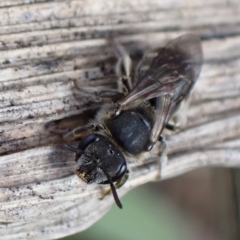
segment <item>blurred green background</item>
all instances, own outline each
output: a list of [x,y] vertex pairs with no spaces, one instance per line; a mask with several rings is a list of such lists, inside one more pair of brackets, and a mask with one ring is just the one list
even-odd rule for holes
[[238,240],[236,215],[233,193],[234,192],[232,178],[234,170],[226,169],[212,169],[208,168],[195,171],[173,179],[156,183],[149,183],[139,187],[131,191],[121,198],[123,206],[123,210],[118,209],[117,205],[113,205],[111,210],[105,216],[92,226],[83,232],[63,238],[61,240],[97,240],[101,239],[108,240],[143,240],[147,239],[152,240]]
[[185,217],[184,214],[182,215],[178,209],[174,209],[169,203],[166,198],[159,199],[153,195],[153,191],[149,188],[149,184],[137,188],[125,195],[121,200],[123,206],[123,210],[118,209],[117,205],[113,205],[112,209],[99,221],[91,227],[82,233],[77,234],[69,237],[63,238],[64,240],[91,239],[120,240],[124,239],[126,240],[130,239],[135,240],[153,239],[186,240],[192,238],[187,238],[188,234],[187,233],[188,230],[187,221],[184,221]]

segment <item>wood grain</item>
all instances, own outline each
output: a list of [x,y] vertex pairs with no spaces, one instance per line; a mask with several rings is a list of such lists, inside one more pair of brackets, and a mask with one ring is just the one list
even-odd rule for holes
[[[192,95],[192,99],[188,114],[188,123],[181,131],[173,135],[166,133],[169,163],[162,168],[162,178],[166,179],[205,166],[240,167],[240,161],[240,6],[239,1],[214,0],[206,1],[170,1],[144,0],[94,1],[90,0],[76,1],[13,0],[0,2],[0,68],[0,167],[1,171],[0,186],[0,239],[50,239],[62,237],[85,229],[99,219],[110,207],[113,202],[111,195],[102,201],[97,200],[102,190],[96,185],[86,185],[75,176],[74,171],[75,167],[74,156],[59,146],[60,137],[50,131],[57,128],[65,130],[86,122],[92,114],[85,110],[95,111],[100,104],[87,97],[76,94],[74,82],[81,86],[87,86],[92,89],[104,89],[116,87],[116,82],[114,49],[109,46],[106,37],[110,33],[130,51],[141,50],[146,51],[163,46],[168,41],[182,34],[191,32],[201,35],[205,59],[203,69]],[[150,161],[132,166],[132,174],[127,184],[119,191],[121,195],[136,186],[155,179],[157,172],[157,166]]]

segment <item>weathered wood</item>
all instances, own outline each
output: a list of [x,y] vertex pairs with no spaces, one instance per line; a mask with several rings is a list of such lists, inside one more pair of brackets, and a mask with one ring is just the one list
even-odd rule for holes
[[[1,171],[0,186],[0,216],[1,222],[0,239],[51,239],[65,236],[85,229],[106,213],[113,201],[111,196],[99,202],[100,187],[96,185],[86,185],[74,175],[74,156],[57,145],[60,139],[45,126],[52,121],[77,116],[77,118],[60,121],[60,128],[72,128],[78,124],[83,124],[88,120],[90,115],[85,113],[85,109],[94,108],[86,96],[76,96],[74,83],[99,89],[116,88],[116,76],[113,70],[115,64],[114,51],[108,44],[106,37],[110,31],[130,52],[139,48],[145,51],[162,46],[169,40],[189,31],[201,35],[205,59],[203,70],[194,90],[188,116],[188,123],[180,132],[173,135],[166,133],[168,146],[169,162],[162,170],[162,178],[166,179],[203,166],[240,167],[240,161],[240,35],[240,8],[239,1],[214,0],[206,1],[160,1],[156,0],[112,1],[34,1],[14,0],[12,1],[0,1],[0,47],[1,51],[0,58],[1,69],[0,76],[0,167]],[[133,187],[155,179],[158,170],[150,161],[138,166],[133,165],[130,179],[119,192],[123,194]]]

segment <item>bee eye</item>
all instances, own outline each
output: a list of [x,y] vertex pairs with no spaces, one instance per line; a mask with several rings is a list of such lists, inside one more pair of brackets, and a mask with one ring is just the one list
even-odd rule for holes
[[99,140],[99,137],[95,134],[92,134],[88,135],[82,139],[81,143],[80,143],[79,147],[83,152],[89,145],[90,144],[94,142]]

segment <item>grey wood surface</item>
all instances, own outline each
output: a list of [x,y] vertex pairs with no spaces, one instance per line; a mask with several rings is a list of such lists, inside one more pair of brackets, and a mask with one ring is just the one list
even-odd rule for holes
[[[161,173],[163,180],[201,167],[209,166],[240,167],[240,5],[239,1],[214,0],[204,1],[161,1],[157,0],[81,1],[34,1],[14,0],[0,2],[0,67],[0,172],[0,239],[50,239],[62,237],[85,229],[107,212],[113,202],[111,195],[100,202],[97,197],[102,193],[99,185],[85,185],[74,173],[75,168],[74,155],[61,148],[59,136],[51,132],[56,128],[69,129],[86,122],[92,114],[84,111],[100,106],[99,102],[93,103],[88,97],[76,94],[74,82],[81,86],[93,89],[116,88],[116,82],[114,50],[109,46],[106,36],[110,33],[130,51],[139,49],[146,51],[163,46],[168,41],[185,33],[195,33],[201,35],[205,60],[201,75],[192,94],[187,123],[180,132],[170,135],[166,131],[169,163],[162,168]],[[132,164],[130,180],[118,191],[121,195],[134,187],[155,179],[158,170],[156,164],[146,160],[138,164]]]

